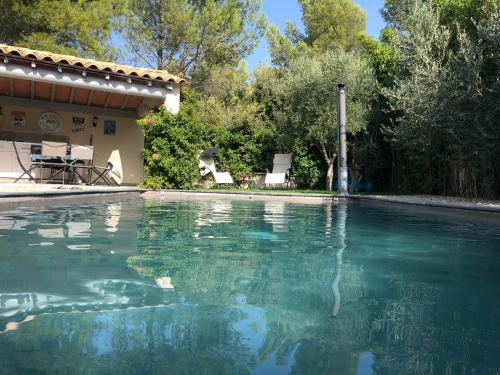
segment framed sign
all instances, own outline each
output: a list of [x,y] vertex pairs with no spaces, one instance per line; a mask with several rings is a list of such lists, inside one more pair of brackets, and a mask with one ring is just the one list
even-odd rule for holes
[[116,135],[116,121],[112,120],[104,120],[104,135]]
[[26,122],[26,112],[14,111],[11,114],[11,124],[16,127],[24,127]]
[[72,131],[73,133],[84,132],[85,130],[85,118],[83,117],[73,117],[72,122]]
[[61,128],[62,127],[62,123],[60,118],[56,113],[52,112],[46,112],[40,116],[39,122],[39,126],[44,132],[49,133],[54,133],[58,132]]

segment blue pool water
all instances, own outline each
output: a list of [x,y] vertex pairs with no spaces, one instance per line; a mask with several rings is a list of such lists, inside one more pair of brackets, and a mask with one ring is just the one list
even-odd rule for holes
[[0,374],[410,374],[498,374],[500,370],[500,215],[365,203],[310,205],[247,201],[147,201],[134,197],[46,209],[24,208],[0,213]]

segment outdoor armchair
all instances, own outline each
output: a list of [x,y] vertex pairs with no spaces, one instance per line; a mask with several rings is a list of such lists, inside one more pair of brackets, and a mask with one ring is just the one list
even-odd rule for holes
[[71,145],[70,156],[70,161],[68,165],[68,170],[71,175],[79,177],[85,183],[89,182],[90,178],[92,172],[94,167],[93,163],[94,153],[94,147],[86,145]]
[[[23,174],[16,179],[15,182],[19,181],[24,175],[28,175],[29,179],[35,181],[33,173],[35,170],[39,169],[41,183],[43,180],[43,168],[50,168],[50,176],[45,180],[49,181],[54,180],[56,176],[62,173],[62,181],[64,184],[64,177],[67,167],[66,159],[67,157],[67,143],[63,142],[58,142],[42,141],[41,148],[40,146],[32,145],[31,152],[31,164],[29,169],[25,170]],[[13,143],[15,148],[16,148],[15,143]]]

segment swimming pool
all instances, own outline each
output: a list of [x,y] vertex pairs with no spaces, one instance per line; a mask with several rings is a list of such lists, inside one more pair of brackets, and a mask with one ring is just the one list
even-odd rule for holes
[[48,209],[22,208],[0,214],[0,373],[177,374],[497,374],[500,369],[500,271],[500,215],[356,202],[319,205],[290,204],[278,201],[146,201],[136,198],[120,198],[94,204],[84,203]]

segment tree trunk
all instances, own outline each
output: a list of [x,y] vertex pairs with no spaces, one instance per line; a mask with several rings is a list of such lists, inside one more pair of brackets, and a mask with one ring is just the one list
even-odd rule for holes
[[332,160],[331,159],[327,161],[328,169],[327,168],[326,185],[326,190],[330,192],[332,191],[332,187],[334,175],[334,164]]
[[320,145],[325,161],[327,164],[328,170],[327,168],[326,185],[326,190],[330,192],[332,191],[332,186],[334,174],[334,163],[336,159],[336,155],[334,152],[330,157],[328,154],[325,144],[321,143]]

